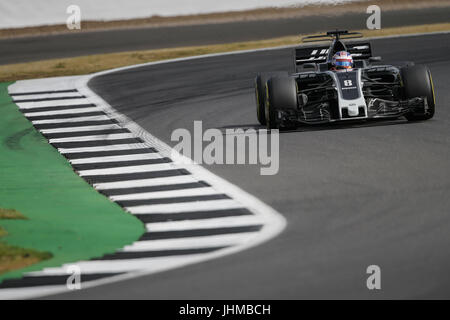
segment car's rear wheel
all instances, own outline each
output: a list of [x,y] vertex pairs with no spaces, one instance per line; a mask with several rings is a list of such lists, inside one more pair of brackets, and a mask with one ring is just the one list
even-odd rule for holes
[[258,122],[262,125],[266,125],[265,105],[266,103],[266,84],[268,80],[272,77],[277,76],[287,76],[289,73],[281,71],[279,72],[275,72],[258,74],[255,80],[255,86],[256,106],[256,110]]
[[431,73],[427,67],[422,65],[413,65],[415,66],[406,67],[401,69],[401,75],[403,83],[404,92],[405,98],[409,99],[417,97],[426,97],[427,99],[428,109],[422,114],[411,113],[404,116],[410,121],[418,121],[431,119],[435,113],[435,96]]
[[283,109],[292,109],[296,110],[298,106],[297,85],[295,78],[289,77],[272,77],[267,81],[266,88],[266,104],[265,108],[266,112],[266,124],[268,129],[278,129],[282,126],[278,115],[278,110]]

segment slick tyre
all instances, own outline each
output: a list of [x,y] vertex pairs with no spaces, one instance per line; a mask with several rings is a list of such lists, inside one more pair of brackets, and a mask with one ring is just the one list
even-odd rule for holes
[[434,88],[430,71],[426,66],[420,65],[413,65],[415,66],[406,67],[401,69],[401,75],[403,83],[404,93],[406,99],[409,99],[417,97],[427,97],[428,109],[427,113],[421,114],[408,114],[405,116],[408,121],[419,121],[431,119],[435,113],[435,99]]
[[278,117],[278,110],[283,109],[297,109],[298,105],[297,90],[297,84],[295,79],[290,77],[272,77],[267,81],[266,88],[266,124],[268,129],[280,129],[281,127],[280,119]]
[[268,80],[272,77],[279,76],[287,76],[289,73],[281,71],[279,72],[275,72],[258,74],[255,80],[255,86],[256,108],[257,120],[261,125],[265,126],[267,122],[266,119],[265,109],[266,99],[266,84]]

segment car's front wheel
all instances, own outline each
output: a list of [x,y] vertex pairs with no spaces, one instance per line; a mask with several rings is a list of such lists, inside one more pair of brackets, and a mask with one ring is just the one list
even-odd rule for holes
[[266,84],[268,80],[272,77],[279,76],[286,76],[289,74],[284,71],[279,71],[277,72],[273,72],[258,74],[255,80],[255,86],[256,108],[257,118],[258,122],[262,125],[267,125],[265,109],[266,101]]
[[431,73],[427,67],[423,65],[414,65],[412,66],[401,68],[401,75],[403,83],[405,98],[409,99],[417,97],[426,97],[428,106],[427,110],[422,114],[411,113],[404,116],[410,121],[430,120],[435,114],[435,96]]
[[266,113],[267,129],[278,129],[282,126],[278,114],[279,109],[292,109],[296,110],[298,106],[297,85],[295,78],[289,77],[272,77],[267,81],[266,90]]

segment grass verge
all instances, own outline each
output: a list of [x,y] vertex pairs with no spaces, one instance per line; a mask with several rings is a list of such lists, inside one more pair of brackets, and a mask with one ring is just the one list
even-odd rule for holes
[[[300,40],[300,36],[288,36],[280,38],[266,40],[204,46],[183,47],[177,48],[127,52],[93,55],[70,58],[55,59],[24,63],[6,65],[0,66],[0,81],[11,81],[46,77],[76,75],[87,74],[120,67],[150,62],[191,56],[242,50],[258,49],[272,47],[294,45],[298,44]],[[359,30],[365,37],[374,37],[407,34],[436,32],[450,30],[450,23],[435,24],[390,28],[378,30]]]
[[[46,267],[55,267],[67,263],[101,256],[133,242],[145,231],[141,222],[99,193],[77,175],[73,171],[70,165],[63,156],[59,154],[19,111],[7,93],[7,88],[10,83],[0,83],[0,158],[0,208],[15,208],[15,210],[1,210],[0,214],[6,218],[0,220],[4,235],[1,241],[0,254],[1,260],[6,256],[24,256],[29,266],[1,274],[0,282],[8,278],[19,277],[25,272],[41,270]],[[14,258],[8,268],[17,267]],[[46,261],[38,261],[47,257]],[[49,258],[46,253],[53,255]]]

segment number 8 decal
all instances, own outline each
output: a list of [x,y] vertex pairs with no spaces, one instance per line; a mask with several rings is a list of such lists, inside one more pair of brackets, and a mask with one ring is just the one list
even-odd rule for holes
[[344,80],[344,86],[349,87],[347,86],[352,86],[352,80]]

